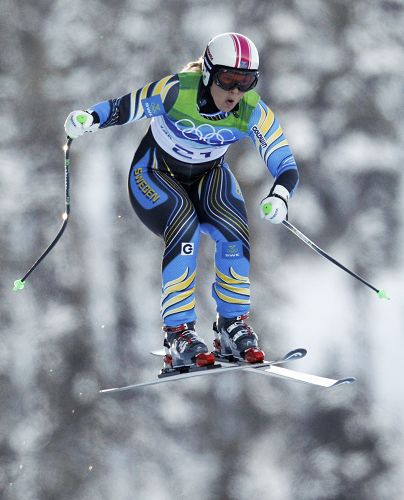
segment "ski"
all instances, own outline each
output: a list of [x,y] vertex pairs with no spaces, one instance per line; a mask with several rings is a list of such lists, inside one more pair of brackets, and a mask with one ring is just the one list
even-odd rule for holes
[[[282,358],[277,360],[264,362],[256,365],[252,365],[248,363],[231,359],[231,361],[224,357],[216,356],[216,360],[225,362],[224,364],[220,363],[204,367],[193,366],[181,369],[182,371],[173,369],[172,371],[160,373],[157,379],[151,381],[119,387],[104,389],[98,391],[103,394],[108,393],[114,393],[121,392],[141,387],[176,381],[193,377],[226,373],[231,371],[244,370],[251,368],[252,370],[268,368],[272,366],[276,366],[290,361],[303,358],[308,352],[304,349],[296,349],[289,352]],[[159,357],[164,357],[166,351],[162,350],[158,350],[150,353]]]
[[[273,376],[321,387],[328,388],[346,384],[352,384],[357,380],[353,377],[349,377],[338,379],[324,377],[308,373],[293,370],[280,366],[287,362],[303,358],[308,352],[304,349],[300,348],[289,352],[281,359],[270,361],[264,361],[263,363],[251,364],[244,361],[238,360],[230,356],[223,356],[216,352],[215,357],[218,362],[213,365],[202,367],[192,366],[179,369],[173,369],[159,374],[157,379],[151,381],[131,385],[99,390],[100,394],[121,392],[141,387],[176,381],[188,378],[207,375],[220,374],[238,370],[258,373],[269,376]],[[150,353],[156,356],[163,357],[165,353],[164,349]]]

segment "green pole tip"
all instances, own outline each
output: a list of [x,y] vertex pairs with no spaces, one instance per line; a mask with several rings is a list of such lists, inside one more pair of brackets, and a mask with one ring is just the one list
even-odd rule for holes
[[390,300],[390,298],[385,290],[382,289],[378,291],[377,294],[379,298],[384,299]]
[[23,290],[25,286],[24,282],[20,279],[19,279],[15,281],[14,282],[14,286],[13,291],[16,291]]
[[272,208],[272,204],[270,203],[266,203],[262,205],[262,208],[264,215],[267,215],[271,213]]

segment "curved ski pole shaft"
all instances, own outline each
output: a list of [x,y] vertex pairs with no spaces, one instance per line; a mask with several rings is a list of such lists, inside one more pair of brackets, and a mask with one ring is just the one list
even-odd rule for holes
[[371,289],[376,292],[379,298],[389,299],[389,298],[385,290],[376,288],[376,287],[357,274],[346,267],[324,251],[314,243],[306,236],[287,220],[283,220],[282,224],[307,245],[317,253],[331,262],[367,286]]
[[15,281],[13,291],[18,291],[24,289],[26,280],[30,275],[55,246],[61,237],[67,225],[70,212],[70,160],[69,156],[72,139],[68,137],[66,143],[63,148],[64,152],[65,185],[65,210],[62,215],[63,223],[56,236],[46,249],[22,278]]

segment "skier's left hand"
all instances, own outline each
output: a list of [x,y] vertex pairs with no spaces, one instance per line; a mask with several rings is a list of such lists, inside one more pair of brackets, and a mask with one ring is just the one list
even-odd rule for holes
[[280,185],[276,185],[271,191],[269,195],[261,201],[260,210],[261,218],[264,218],[268,220],[272,223],[277,224],[281,223],[287,216],[288,210],[288,202],[290,194],[288,190],[284,186]]

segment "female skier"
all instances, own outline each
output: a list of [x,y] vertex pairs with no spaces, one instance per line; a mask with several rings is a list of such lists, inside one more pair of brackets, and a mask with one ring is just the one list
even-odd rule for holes
[[115,125],[127,124],[145,118],[151,118],[151,125],[135,153],[129,176],[129,193],[132,206],[143,223],[156,234],[164,238],[165,248],[162,264],[162,286],[161,311],[168,363],[174,368],[193,364],[203,366],[214,363],[214,356],[195,331],[195,288],[197,255],[201,232],[209,234],[216,243],[215,260],[215,281],[212,286],[212,295],[217,304],[214,347],[224,355],[231,355],[251,363],[262,362],[265,354],[258,345],[258,337],[247,322],[250,306],[249,260],[250,254],[247,215],[241,190],[224,157],[229,145],[245,137],[251,139],[275,180],[269,194],[260,204],[261,217],[277,225],[287,217],[289,199],[298,183],[297,166],[281,127],[274,114],[253,89],[258,81],[259,56],[254,43],[245,36],[235,33],[225,33],[212,38],[199,61],[190,62],[179,74],[170,75],[121,97],[96,104],[85,111],[72,111],[64,124],[67,135],[74,139],[85,133]]

